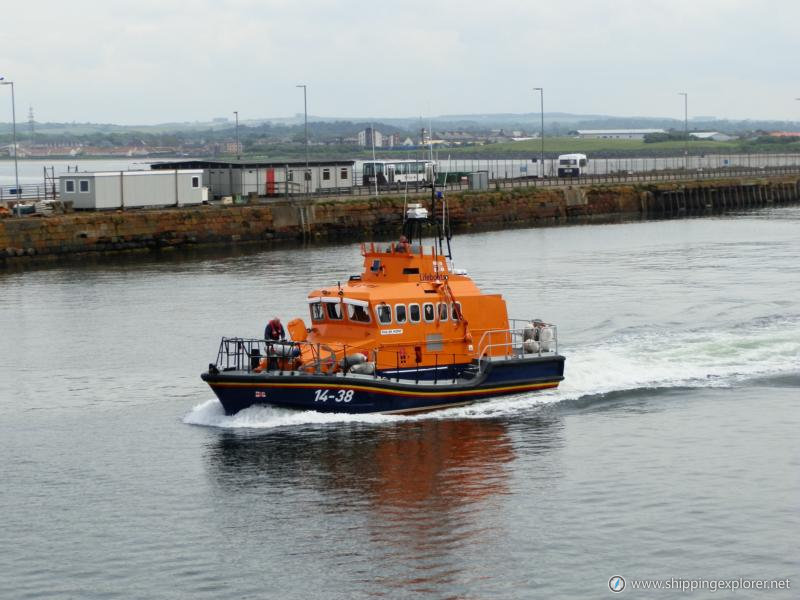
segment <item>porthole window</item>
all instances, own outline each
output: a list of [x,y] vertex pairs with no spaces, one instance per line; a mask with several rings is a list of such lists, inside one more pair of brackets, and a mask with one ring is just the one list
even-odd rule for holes
[[451,316],[452,320],[456,321],[459,320],[458,315],[459,314],[463,314],[461,310],[461,303],[459,302],[454,302],[456,303],[451,303]]
[[418,323],[420,320],[420,306],[417,304],[410,304],[408,308],[409,308],[409,321],[412,323]]
[[423,317],[426,322],[433,322],[435,318],[434,304],[430,303],[425,303],[423,306]]
[[407,310],[405,304],[400,304],[395,306],[395,320],[397,324],[402,324],[406,323],[407,319]]
[[447,303],[438,303],[439,321],[444,321],[448,320],[448,307]]
[[391,308],[388,304],[382,303],[376,307],[376,313],[380,324],[386,325],[391,323]]

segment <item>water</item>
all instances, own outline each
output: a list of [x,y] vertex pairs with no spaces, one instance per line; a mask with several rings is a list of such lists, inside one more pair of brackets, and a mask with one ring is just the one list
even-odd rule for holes
[[[788,208],[716,218],[521,230],[460,236],[454,241],[458,266],[466,268],[485,290],[505,293],[511,316],[540,317],[558,323],[568,377],[557,392],[515,396],[416,417],[323,415],[256,407],[227,418],[199,377],[223,334],[259,335],[267,318],[304,315],[307,289],[355,274],[359,258],[356,245],[134,257],[82,266],[68,265],[0,274],[0,577],[1,598],[577,598],[609,596],[608,578],[792,578],[793,590],[761,592],[765,597],[795,597],[800,580],[800,454],[798,447],[800,380],[800,208]],[[700,590],[692,598],[729,597]],[[664,590],[657,597],[683,597]]]
[[[44,173],[43,169],[52,167],[55,177],[77,169],[81,171],[110,171],[150,169],[150,164],[161,160],[144,159],[140,157],[133,157],[124,159],[105,159],[97,160],[75,159],[20,159],[17,164],[18,175],[20,186],[42,186],[44,182]],[[15,179],[14,160],[0,160],[0,186],[6,187],[15,185]]]

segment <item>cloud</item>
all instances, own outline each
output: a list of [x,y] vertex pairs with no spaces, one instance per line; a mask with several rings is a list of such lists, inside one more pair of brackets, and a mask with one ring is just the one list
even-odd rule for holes
[[241,0],[182,2],[171,0],[42,2],[36,0],[4,8],[13,24],[0,49],[0,69],[16,82],[20,105],[34,104],[39,120],[142,122],[203,119],[237,110],[252,117],[290,115],[302,110],[302,98],[294,84],[309,84],[309,109],[313,114],[352,116],[410,116],[425,113],[530,112],[538,109],[531,87],[545,86],[546,110],[619,114],[679,115],[678,91],[690,91],[694,114],[762,118],[787,118],[798,110],[786,73],[793,73],[798,44],[792,25],[800,15],[800,4],[782,1],[695,0],[598,2],[575,0],[569,3],[453,0],[408,2]]

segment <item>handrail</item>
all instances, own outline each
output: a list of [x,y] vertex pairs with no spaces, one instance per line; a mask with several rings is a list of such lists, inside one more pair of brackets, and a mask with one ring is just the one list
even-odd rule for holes
[[[258,363],[264,358],[268,361],[265,371],[278,372],[303,370],[315,374],[332,374],[340,368],[343,376],[347,377],[352,368],[345,357],[342,367],[337,357],[341,354],[347,358],[348,345],[344,345],[291,341],[277,341],[254,338],[222,337],[214,366],[221,371],[234,370],[252,373]],[[433,356],[434,364],[434,385],[445,378],[455,383],[460,373],[456,366],[470,364],[473,358],[472,354],[447,351],[420,353],[421,360],[408,367],[400,364],[405,350],[384,347],[372,348],[372,357],[375,367],[372,373],[374,379],[378,377],[378,357],[382,354],[394,355],[395,369],[394,377],[387,374],[379,375],[384,378],[419,382],[425,378],[420,376],[421,370],[428,368],[427,363]],[[277,355],[261,354],[261,347],[280,346],[290,349]],[[311,359],[301,363],[304,349],[310,350]],[[449,366],[449,376],[440,377],[439,370]],[[410,377],[405,374],[402,378],[399,372],[407,370]],[[297,355],[292,351],[298,347]]]
[[[505,349],[505,357],[516,355],[535,354],[539,356],[545,355],[558,354],[558,343],[557,326],[548,323],[510,319],[509,322],[514,325],[519,322],[525,323],[525,327],[513,327],[508,329],[494,330],[487,330],[481,337],[478,344],[478,374],[483,373],[485,369],[484,364],[484,358],[491,358],[493,349],[500,348]],[[545,329],[552,333],[552,339],[540,341],[538,338]],[[536,350],[529,350],[525,349],[525,342],[535,341],[537,346]],[[492,336],[501,334],[506,336],[504,341],[494,343]],[[529,333],[534,337],[526,340],[525,336]]]

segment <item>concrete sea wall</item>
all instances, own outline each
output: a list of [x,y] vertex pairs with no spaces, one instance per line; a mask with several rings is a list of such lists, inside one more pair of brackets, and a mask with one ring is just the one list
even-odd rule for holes
[[[397,196],[379,196],[366,198],[313,198],[305,201],[229,206],[213,206],[83,213],[0,219],[0,262],[7,264],[35,256],[55,258],[66,255],[166,248],[196,244],[232,244],[244,242],[278,242],[303,239],[362,241],[381,236],[399,234],[404,198]],[[509,227],[548,225],[619,216],[655,217],[710,213],[796,202],[800,199],[800,179],[792,176],[771,179],[713,180],[627,185],[570,186],[559,188],[529,187],[448,194],[451,223],[455,230],[494,229]]]

